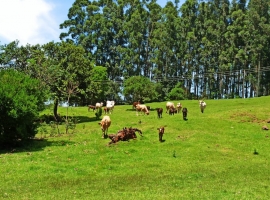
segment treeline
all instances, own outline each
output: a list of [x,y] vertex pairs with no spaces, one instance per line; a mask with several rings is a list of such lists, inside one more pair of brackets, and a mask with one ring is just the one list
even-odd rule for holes
[[[120,99],[121,93],[129,100],[135,100],[146,97],[148,101],[178,98],[177,92],[181,93],[180,97],[189,99],[200,98],[230,98],[269,95],[270,89],[270,0],[231,0],[211,0],[207,1],[187,0],[179,7],[179,0],[168,1],[163,9],[155,0],[146,1],[132,0],[105,0],[94,1],[82,0],[76,0],[69,10],[68,17],[60,26],[63,31],[60,36],[61,43],[50,43],[42,45],[19,47],[17,41],[1,47],[0,58],[0,65],[13,67],[29,73],[36,78],[42,79],[58,97],[74,98],[78,104],[83,105],[105,99]],[[154,95],[148,96],[137,91],[133,95],[132,90],[123,91],[124,82],[133,76],[140,77],[147,77],[152,87],[145,87],[158,91]]]

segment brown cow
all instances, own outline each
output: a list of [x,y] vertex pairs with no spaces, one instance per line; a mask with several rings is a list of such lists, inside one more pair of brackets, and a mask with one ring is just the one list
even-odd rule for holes
[[156,108],[157,112],[158,118],[162,118],[163,108]]
[[164,133],[164,127],[161,127],[156,129],[159,131],[159,141],[162,142],[163,142],[162,138]]
[[103,117],[101,121],[102,122],[97,123],[100,125],[101,125],[102,133],[102,138],[105,138],[106,137],[108,132],[108,128],[109,128],[111,124],[111,120],[109,116],[108,117],[107,115]]
[[107,114],[111,114],[113,109],[112,107],[104,107],[104,113]]
[[177,111],[176,109],[171,107],[169,110],[169,115],[173,115],[178,112]]
[[136,109],[136,107],[139,103],[140,104],[139,100],[138,102],[133,102],[133,107],[131,108]]
[[109,134],[109,136],[108,137],[112,140],[108,143],[110,144],[115,143],[119,141],[128,141],[129,139],[133,139],[137,138],[136,133],[134,132],[139,132],[139,133],[142,137],[142,131],[136,128],[126,128],[126,127],[121,130],[116,133],[118,134]]
[[94,109],[92,110],[95,111],[96,107],[92,105],[88,105],[88,113],[90,109]]
[[186,107],[184,107],[182,111],[183,115],[183,119],[186,120],[187,120],[187,113],[188,111]]

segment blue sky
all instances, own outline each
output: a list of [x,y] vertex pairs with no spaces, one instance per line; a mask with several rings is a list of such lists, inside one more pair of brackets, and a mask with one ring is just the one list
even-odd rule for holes
[[[56,42],[60,41],[59,36],[62,31],[59,27],[59,25],[68,19],[67,16],[69,8],[70,8],[75,0],[0,0],[0,45],[7,44],[15,40],[19,40],[19,45],[24,45],[29,44],[33,45],[38,44],[44,44],[52,41]],[[168,0],[156,0],[162,7],[164,7]]]

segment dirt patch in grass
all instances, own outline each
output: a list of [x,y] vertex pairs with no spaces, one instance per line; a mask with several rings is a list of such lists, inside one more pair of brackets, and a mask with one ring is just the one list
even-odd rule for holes
[[245,122],[254,123],[266,123],[270,120],[268,119],[260,119],[254,114],[247,112],[236,112],[238,113],[233,113],[230,117],[230,119],[235,120],[241,123],[247,123]]

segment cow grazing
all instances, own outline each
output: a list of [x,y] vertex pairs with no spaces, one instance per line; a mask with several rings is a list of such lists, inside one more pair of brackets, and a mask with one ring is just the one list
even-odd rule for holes
[[158,118],[162,118],[163,108],[156,108],[157,112]]
[[111,120],[109,116],[105,115],[102,119],[101,122],[97,123],[100,125],[101,125],[102,133],[102,138],[105,138],[106,137],[108,132],[108,128],[109,128],[111,124]]
[[96,107],[92,105],[88,105],[88,113],[91,108],[93,111],[94,112],[96,108]]
[[199,103],[200,108],[202,113],[203,113],[205,108],[206,108],[206,103],[202,100],[200,100]]
[[148,110],[150,110],[150,106],[146,106]]
[[183,119],[186,120],[187,120],[187,113],[188,111],[186,107],[185,106],[182,110],[183,115]]
[[175,106],[173,102],[167,102],[166,105],[166,112],[167,114],[170,109],[171,108],[175,109]]
[[180,113],[182,108],[182,104],[180,102],[176,104],[178,105],[176,106],[177,108],[177,113]]
[[162,142],[163,142],[162,138],[164,133],[164,127],[161,127],[156,129],[159,131],[159,141]]
[[136,114],[138,117],[138,114],[142,112],[147,115],[149,115],[149,111],[146,106],[146,105],[137,104],[136,109]]

